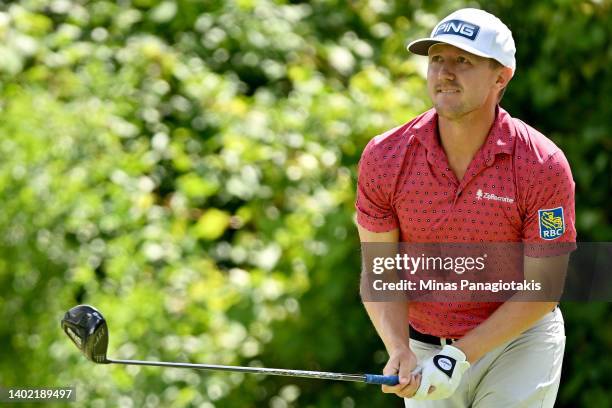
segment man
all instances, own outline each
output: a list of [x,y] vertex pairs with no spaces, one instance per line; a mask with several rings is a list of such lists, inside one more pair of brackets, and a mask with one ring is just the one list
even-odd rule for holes
[[[427,83],[433,109],[400,126],[372,139],[363,152],[360,162],[356,205],[359,235],[362,242],[508,242],[529,244],[566,243],[554,254],[537,252],[538,245],[526,246],[523,264],[525,276],[540,276],[548,270],[566,270],[569,252],[575,248],[574,207],[574,184],[568,162],[559,148],[537,131],[505,112],[498,104],[515,71],[515,46],[510,30],[495,16],[479,9],[461,9],[449,15],[434,28],[430,37],[409,43],[408,51],[429,57]],[[369,302],[364,299],[364,305],[389,354],[389,359],[383,371],[385,375],[399,374],[400,382],[397,386],[383,386],[383,391],[405,398],[405,407],[553,407],[559,384],[565,339],[562,315],[555,301],[521,302],[520,294],[505,302]]]

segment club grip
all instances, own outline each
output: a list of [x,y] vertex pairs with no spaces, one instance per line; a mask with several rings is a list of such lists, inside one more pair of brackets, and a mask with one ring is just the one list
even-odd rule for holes
[[365,374],[365,382],[369,384],[373,384],[388,385],[393,386],[399,384],[399,377],[396,375],[389,375],[389,376],[370,374]]

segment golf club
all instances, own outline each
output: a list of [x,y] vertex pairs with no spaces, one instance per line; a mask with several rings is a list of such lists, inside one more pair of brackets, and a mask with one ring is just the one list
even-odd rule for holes
[[61,322],[61,326],[67,335],[88,359],[99,364],[116,364],[184,368],[219,371],[225,371],[283,376],[312,378],[345,381],[362,382],[373,384],[397,385],[399,381],[397,375],[386,376],[371,374],[350,374],[300,370],[265,368],[185,363],[133,360],[107,359],[107,351],[109,334],[106,321],[100,312],[94,307],[87,305],[79,305],[72,308],[67,312]]

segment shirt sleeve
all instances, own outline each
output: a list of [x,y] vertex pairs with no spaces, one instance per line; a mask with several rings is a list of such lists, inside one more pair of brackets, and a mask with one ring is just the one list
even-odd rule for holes
[[525,245],[525,255],[531,257],[545,257],[561,255],[576,250],[575,207],[575,184],[572,177],[570,166],[563,153],[560,150],[553,154],[537,169],[532,179],[525,201],[526,213],[523,224],[523,241]]
[[355,205],[357,214],[357,221],[359,225],[368,230],[374,232],[386,232],[398,228],[399,224],[392,204],[393,188],[392,175],[385,162],[382,151],[384,148],[378,143],[377,138],[373,138],[368,144],[364,150],[361,157],[358,168],[358,175],[356,201]]

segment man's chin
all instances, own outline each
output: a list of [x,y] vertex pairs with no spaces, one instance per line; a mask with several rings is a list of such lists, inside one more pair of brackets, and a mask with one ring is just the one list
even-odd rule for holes
[[434,107],[438,115],[438,116],[453,120],[458,119],[464,116],[469,112],[461,106],[450,106],[438,104],[435,104]]

